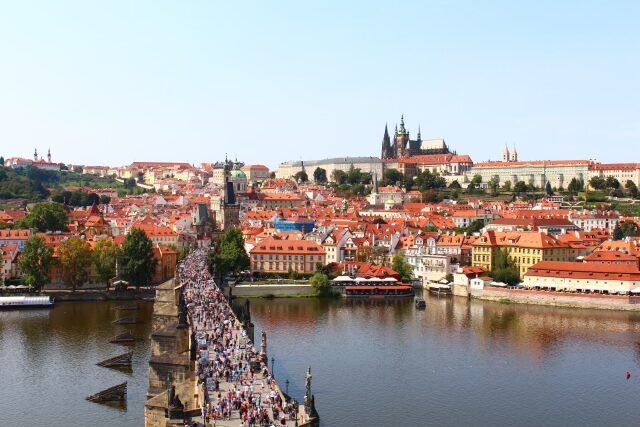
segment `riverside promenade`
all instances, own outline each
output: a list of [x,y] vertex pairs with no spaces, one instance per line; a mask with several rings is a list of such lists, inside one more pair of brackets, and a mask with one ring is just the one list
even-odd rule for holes
[[[197,250],[190,254],[182,263],[179,270],[179,279],[182,286],[181,293],[192,335],[191,350],[194,361],[195,393],[200,414],[190,416],[188,422],[193,426],[279,426],[318,426],[318,418],[311,389],[311,374],[307,372],[305,401],[301,405],[283,393],[268,367],[266,351],[266,336],[263,332],[260,353],[254,346],[244,326],[233,312],[228,301],[208,272],[206,261],[206,250]],[[174,399],[173,406],[179,409],[181,402]],[[168,396],[170,413],[173,397]]]

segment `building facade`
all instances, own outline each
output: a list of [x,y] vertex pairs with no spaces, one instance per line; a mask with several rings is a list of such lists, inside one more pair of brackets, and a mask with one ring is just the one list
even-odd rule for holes
[[310,240],[284,240],[273,237],[268,237],[257,244],[249,253],[252,273],[272,273],[285,274],[291,271],[306,274],[314,273],[316,270],[316,264],[326,265],[326,255],[323,247],[314,241]]

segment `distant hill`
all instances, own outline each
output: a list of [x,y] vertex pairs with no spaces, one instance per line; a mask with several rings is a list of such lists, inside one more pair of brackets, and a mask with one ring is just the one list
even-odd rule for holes
[[40,169],[33,167],[14,169],[0,167],[0,199],[4,200],[11,199],[26,199],[36,201],[46,199],[50,194],[48,188],[62,188],[70,186],[98,188],[120,188],[123,186],[112,178],[105,178],[92,175],[84,175],[76,172],[68,171],[49,171]]

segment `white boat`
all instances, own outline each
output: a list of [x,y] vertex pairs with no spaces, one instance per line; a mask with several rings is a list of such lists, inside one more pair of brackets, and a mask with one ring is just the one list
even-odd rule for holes
[[54,298],[47,296],[4,296],[0,298],[0,309],[8,309],[31,308],[48,308],[53,307],[54,302]]

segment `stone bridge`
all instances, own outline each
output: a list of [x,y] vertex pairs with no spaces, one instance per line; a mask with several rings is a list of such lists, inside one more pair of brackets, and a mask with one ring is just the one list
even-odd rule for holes
[[[194,426],[203,426],[202,408],[205,403],[200,379],[195,374],[196,359],[198,346],[191,322],[188,318],[181,294],[184,290],[178,279],[173,279],[156,287],[156,294],[152,319],[151,348],[151,355],[149,363],[149,384],[144,411],[145,427],[183,426],[186,420]],[[304,404],[299,404],[296,420],[287,421],[287,425],[298,426],[315,427],[319,425],[319,417],[315,409],[314,399],[310,389],[310,373],[307,373],[307,391],[304,398]],[[240,324],[247,333],[247,337],[253,340],[248,303],[241,318],[246,322]],[[237,426],[240,422],[239,411],[233,411],[231,420],[215,420],[215,426]],[[263,334],[260,368],[268,370],[266,351],[266,338]],[[284,402],[291,402],[291,398],[284,393],[276,382],[275,389]],[[229,391],[234,384],[220,383],[220,391]],[[211,421],[208,425],[214,425]]]

